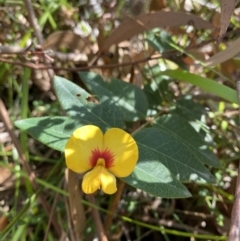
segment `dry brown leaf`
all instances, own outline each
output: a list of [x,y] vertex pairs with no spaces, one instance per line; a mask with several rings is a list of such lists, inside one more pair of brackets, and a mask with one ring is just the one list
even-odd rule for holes
[[[127,76],[127,73],[128,75],[131,71],[132,66],[130,65],[126,65],[128,66],[123,66],[122,69],[122,74],[123,76]],[[130,54],[126,53],[125,53],[122,58],[122,61],[120,62],[125,63],[130,63],[132,60],[132,58]]]
[[0,216],[0,232],[4,231],[8,224],[8,217],[6,216]]
[[230,59],[226,61],[222,63],[221,62],[220,69],[221,69],[221,73],[225,76],[230,79],[233,79],[234,74],[237,69],[239,69],[239,67],[237,63],[232,59]]
[[221,19],[220,21],[221,17],[221,14],[219,12],[215,11],[213,15],[212,14],[211,23],[218,29],[222,28],[221,27]]
[[219,52],[212,57],[207,60],[206,60],[204,64],[207,66],[214,66],[216,65],[224,62],[238,54],[240,51],[240,38],[238,38],[238,39],[234,41],[224,50],[220,52]]
[[12,174],[10,168],[2,167],[0,167],[0,174],[1,172],[0,179],[0,185],[3,185],[5,181],[6,182],[10,177],[11,179]]
[[[194,64],[194,63],[196,59],[198,60],[205,61],[205,56],[203,52],[202,52],[198,49],[191,49],[186,52],[191,55],[189,56],[187,56],[183,58],[184,63],[190,66],[190,65]],[[191,56],[193,57],[190,57]]]
[[221,18],[221,14],[219,12],[215,11],[213,11],[213,16],[212,14],[211,22],[216,29],[213,30],[211,34],[211,37],[215,39],[219,36],[219,31],[221,27],[220,18]]
[[156,27],[164,28],[169,27],[173,27],[185,25],[193,25],[197,29],[214,29],[213,25],[209,22],[208,22],[197,16],[186,13],[173,12],[169,11],[170,12],[159,11],[161,12],[155,12],[141,15],[133,19],[129,19],[124,22],[118,27],[114,29],[106,41],[101,50],[104,51],[108,50],[109,47],[114,44],[117,44],[134,36],[147,30],[152,29]]
[[0,191],[6,190],[7,189],[13,187],[15,179],[15,178],[10,169],[11,167],[10,165],[9,168],[5,167],[0,167],[0,174],[1,172],[0,179]]
[[149,6],[150,11],[158,11],[166,7],[166,1],[164,0],[152,0],[150,4],[150,8]]
[[44,50],[48,49],[52,49],[54,50],[62,48],[65,48],[73,50],[77,49],[82,53],[84,53],[88,55],[91,51],[88,45],[88,43],[85,39],[71,31],[57,31],[49,36],[44,42],[44,43],[42,47]]
[[226,32],[229,25],[230,20],[231,16],[233,13],[235,6],[235,0],[221,0],[221,26],[218,39],[217,42],[219,43],[222,39]]
[[[101,49],[104,44],[106,38],[105,35],[104,24],[106,24],[102,21],[99,21],[98,25],[99,33],[98,37],[97,38],[98,44],[98,48]],[[118,52],[117,48],[114,48],[110,50],[114,53],[113,56],[109,56],[105,55],[101,56],[101,57],[104,62],[104,64],[108,65],[106,64],[118,63],[118,53],[116,56],[116,52],[117,54]],[[97,56],[94,57],[97,58]]]
[[[51,49],[56,51],[51,53],[49,53],[48,56],[52,56],[55,59],[61,60],[63,62],[69,61],[77,63],[81,63],[85,64],[91,52],[88,43],[85,39],[71,31],[57,31],[49,36],[44,42],[42,46],[41,46],[43,50]],[[34,70],[32,76],[32,80],[41,90],[46,92],[50,90],[51,86],[51,79],[49,76],[49,71],[43,70]],[[69,50],[78,50],[80,53],[67,53],[57,52],[60,48],[65,48]]]
[[33,70],[32,73],[32,80],[36,86],[40,88],[41,90],[45,92],[49,91],[51,87],[50,78],[48,73],[47,70]]

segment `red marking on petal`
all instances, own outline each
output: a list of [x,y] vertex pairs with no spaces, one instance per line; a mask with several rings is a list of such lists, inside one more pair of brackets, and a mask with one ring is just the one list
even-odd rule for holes
[[91,154],[90,159],[90,164],[92,167],[96,166],[98,159],[101,158],[105,160],[105,167],[108,168],[112,167],[114,163],[114,156],[112,152],[111,154],[111,151],[106,148],[104,151],[100,151],[99,149],[94,149]]

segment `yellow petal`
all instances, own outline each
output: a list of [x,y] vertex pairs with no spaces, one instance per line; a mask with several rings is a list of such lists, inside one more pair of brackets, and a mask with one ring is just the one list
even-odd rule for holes
[[100,177],[101,183],[101,187],[104,193],[108,194],[112,194],[116,192],[117,190],[116,184],[116,180],[115,176],[108,172],[106,168],[102,167],[101,175]]
[[75,130],[65,146],[65,154],[66,164],[68,168],[75,172],[80,173],[90,170],[93,166],[90,161],[93,149],[94,150],[98,150],[96,149],[102,150],[103,144],[103,134],[101,130],[96,126],[90,125],[86,125]]
[[101,187],[103,191],[107,194],[111,194],[115,193],[117,189],[116,186],[116,180],[115,176],[109,173],[103,166],[99,165],[95,167],[90,171],[88,172],[83,176],[82,187],[83,192],[87,194],[91,194]]
[[101,183],[100,176],[101,170],[101,166],[97,166],[92,169],[92,170],[88,172],[83,176],[82,187],[83,192],[87,194],[91,194],[95,192],[96,190],[100,188]]
[[103,138],[104,138],[103,149],[108,148],[110,151],[114,156],[114,162],[113,166],[108,169],[115,175],[119,177],[125,177],[131,174],[135,167],[138,159],[138,147],[134,139],[126,132],[120,129],[116,128],[110,128],[105,134]]

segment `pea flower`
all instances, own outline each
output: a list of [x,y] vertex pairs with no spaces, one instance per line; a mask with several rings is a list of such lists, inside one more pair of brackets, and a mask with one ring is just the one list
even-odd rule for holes
[[68,168],[77,173],[85,173],[83,177],[82,186],[83,192],[90,194],[101,188],[105,193],[110,194],[115,193],[117,189],[116,184],[116,177],[125,177],[131,174],[135,167],[138,159],[138,148],[134,139],[127,133],[121,129],[117,128],[108,129],[104,135],[98,126],[90,125],[86,125],[75,130],[69,139],[65,147],[65,154],[66,164]]

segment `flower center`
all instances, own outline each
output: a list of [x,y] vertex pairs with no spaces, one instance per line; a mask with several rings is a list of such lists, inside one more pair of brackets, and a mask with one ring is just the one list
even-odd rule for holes
[[114,164],[114,155],[111,151],[106,148],[106,149],[102,151],[97,148],[92,151],[90,158],[90,165],[93,167],[97,165],[100,165],[105,167],[108,168],[112,167]]
[[97,161],[96,166],[101,166],[105,167],[105,160],[103,158],[99,158]]

